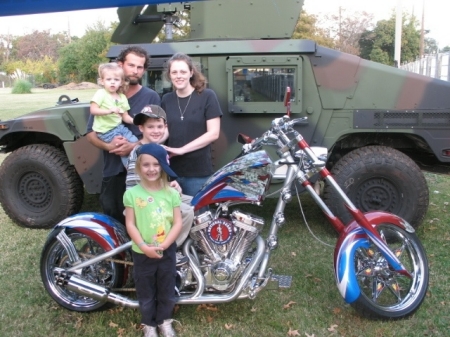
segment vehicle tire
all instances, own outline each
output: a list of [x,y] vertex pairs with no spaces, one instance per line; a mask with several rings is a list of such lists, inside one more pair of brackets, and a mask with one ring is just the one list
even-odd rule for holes
[[74,167],[70,165],[64,152],[52,146],[43,144],[37,144],[21,147],[7,156],[0,167],[0,202],[6,214],[17,224],[23,227],[34,228],[51,228],[68,216],[78,212],[82,205],[84,194],[83,184]]
[[357,300],[350,304],[354,309],[366,317],[374,319],[395,319],[404,318],[411,315],[418,309],[425,298],[428,286],[429,276],[429,269],[425,251],[416,234],[408,232],[390,223],[385,223],[377,226],[378,231],[390,249],[397,257],[410,274],[410,278],[395,271],[389,265],[377,247],[373,244],[368,248],[358,248],[355,253],[354,261],[355,265],[355,275],[361,292]]
[[[340,159],[332,169],[331,172],[334,178],[357,208],[364,212],[375,210],[380,210],[396,214],[407,221],[416,228],[421,224],[427,212],[429,201],[429,192],[426,180],[420,168],[407,156],[399,151],[389,147],[379,146],[367,146],[350,152]],[[324,190],[324,199],[331,211],[346,224],[353,218],[345,207],[339,195],[327,183]]]
[[58,105],[71,103],[72,102],[69,96],[67,95],[61,95],[58,99],[57,103]]
[[[60,305],[72,311],[87,312],[98,310],[105,307],[108,303],[87,297],[66,289],[63,285],[57,284],[54,272],[55,267],[65,269],[72,267],[68,253],[64,246],[68,243],[62,243],[56,238],[60,231],[55,231],[47,240],[45,244],[41,255],[40,266],[41,279],[46,290],[53,299]],[[118,287],[123,274],[123,265],[116,263],[112,259],[100,261],[82,269],[78,276],[89,282],[112,289]],[[105,252],[98,242],[87,234],[80,233],[75,230],[66,230],[66,234],[76,249],[82,262]]]
[[48,89],[50,87],[46,84],[44,84],[43,87],[44,89]]

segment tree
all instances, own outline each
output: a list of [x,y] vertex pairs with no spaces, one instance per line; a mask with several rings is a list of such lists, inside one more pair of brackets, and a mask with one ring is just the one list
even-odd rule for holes
[[332,48],[335,46],[334,40],[330,37],[326,30],[318,26],[318,19],[316,15],[311,15],[307,14],[304,10],[302,10],[292,36],[293,39],[307,39],[312,40],[321,45]]
[[425,38],[424,41],[424,53],[427,54],[434,54],[439,52],[439,50],[436,39],[431,38]]
[[373,22],[374,16],[364,11],[362,12],[357,12],[346,14],[346,9],[340,7],[338,15],[325,16],[326,20],[330,32],[335,41],[335,48],[343,52],[358,55],[360,54],[360,48],[359,41],[366,28],[374,26]]
[[[5,35],[0,35],[0,64],[4,65],[3,64],[8,62],[9,61],[9,57],[11,52],[13,37],[11,34],[3,34]],[[0,69],[4,67],[3,66],[0,68]]]
[[59,82],[62,83],[74,82],[78,81],[78,63],[79,59],[78,52],[80,50],[78,40],[71,43],[60,49],[59,54],[58,62],[59,78]]
[[112,31],[101,22],[99,22],[87,28],[85,35],[80,40],[80,44],[78,68],[80,79],[86,81],[97,82],[98,74],[97,68],[100,63],[108,62],[109,61],[106,57],[107,52],[111,44],[110,40],[111,40]]
[[[394,65],[395,39],[395,15],[393,14],[389,20],[379,20],[373,30],[366,30],[361,36],[359,41],[361,53],[360,57],[370,60],[389,65]],[[419,55],[420,33],[418,29],[418,22],[413,14],[408,18],[403,14],[402,21],[401,52],[401,63],[414,61]]]
[[16,39],[13,44],[15,60],[29,60],[36,61],[45,57],[46,56],[54,60],[56,60],[58,56],[58,49],[60,48],[68,42],[65,36],[61,34],[59,35],[51,35],[49,31],[39,31],[35,30],[30,34],[25,35]]
[[28,59],[24,61],[22,60],[16,60],[5,63],[4,68],[9,75],[16,74],[17,71],[27,75],[26,79],[32,82],[37,83],[41,83],[48,82],[53,83],[57,81],[58,77],[58,69],[53,59],[49,58],[48,56],[44,56],[41,60],[34,60]]
[[107,27],[100,21],[88,27],[84,36],[78,40],[75,40],[70,44],[61,49],[59,56],[58,65],[62,83],[69,81],[75,81],[79,82],[84,81],[97,82],[98,75],[97,70],[99,64],[110,61],[106,57],[106,53],[112,44],[110,41],[113,30],[112,27]]

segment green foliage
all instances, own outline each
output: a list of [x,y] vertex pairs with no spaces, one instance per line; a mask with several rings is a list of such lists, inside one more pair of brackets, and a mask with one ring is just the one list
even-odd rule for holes
[[16,81],[14,85],[11,93],[14,94],[27,94],[31,93],[32,84],[28,81],[23,79],[20,79]]
[[58,74],[58,68],[53,59],[45,55],[43,58],[36,60],[27,59],[25,60],[17,60],[5,63],[4,68],[8,74],[13,74],[18,68],[23,72],[33,76],[35,78],[35,82],[40,83],[47,82],[52,83],[57,82]]
[[98,22],[88,28],[84,36],[60,49],[59,54],[58,65],[61,83],[65,83],[73,81],[78,82],[85,81],[96,82],[98,77],[97,70],[100,63],[108,62],[106,54],[112,44],[110,40],[113,31],[111,27],[106,27],[102,22]]
[[[360,44],[361,57],[370,60],[389,65],[394,65],[395,41],[395,15],[393,14],[389,20],[379,20],[373,30],[367,30],[361,35]],[[419,55],[420,34],[417,28],[418,23],[414,15],[412,15],[408,18],[404,15],[402,19],[401,55],[401,63],[414,61]]]
[[59,75],[59,79],[60,83],[65,83],[74,82],[78,81],[78,64],[79,58],[78,54],[77,54],[79,50],[80,40],[71,43],[60,49],[59,54],[58,63]]
[[332,38],[327,35],[326,30],[319,27],[318,24],[318,20],[316,15],[311,15],[307,14],[303,9],[300,16],[293,33],[292,38],[295,39],[310,39],[323,46],[333,48],[335,44]]

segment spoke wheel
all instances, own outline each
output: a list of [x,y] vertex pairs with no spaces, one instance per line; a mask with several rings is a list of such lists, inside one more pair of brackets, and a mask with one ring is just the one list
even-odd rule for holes
[[[106,304],[104,303],[68,290],[63,286],[58,285],[55,280],[54,271],[55,268],[70,268],[72,265],[66,250],[56,237],[57,233],[48,239],[44,248],[41,258],[41,277],[46,290],[56,302],[67,309],[82,312],[98,310]],[[87,281],[109,288],[114,288],[118,285],[122,272],[123,267],[119,264],[109,261],[104,260],[82,269],[80,276]],[[104,253],[104,249],[93,239],[87,235],[74,231],[67,231],[66,233],[78,253],[82,262],[98,255]]]
[[419,240],[415,234],[409,233],[392,224],[381,224],[377,228],[381,236],[409,273],[411,277],[399,273],[393,270],[376,246],[372,245],[368,248],[360,248],[356,251],[354,259],[357,279],[361,293],[359,297],[352,305],[358,311],[371,318],[402,318],[410,315],[416,311],[425,298],[428,285],[429,272],[425,252]]

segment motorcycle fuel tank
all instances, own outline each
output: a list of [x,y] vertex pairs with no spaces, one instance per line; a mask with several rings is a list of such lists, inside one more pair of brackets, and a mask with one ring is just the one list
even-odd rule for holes
[[262,201],[269,186],[272,177],[271,168],[272,161],[266,151],[262,150],[256,152],[250,153],[236,159],[226,165],[217,171],[209,178],[200,191],[196,194],[191,203],[196,209],[214,203],[229,201],[257,202]]

